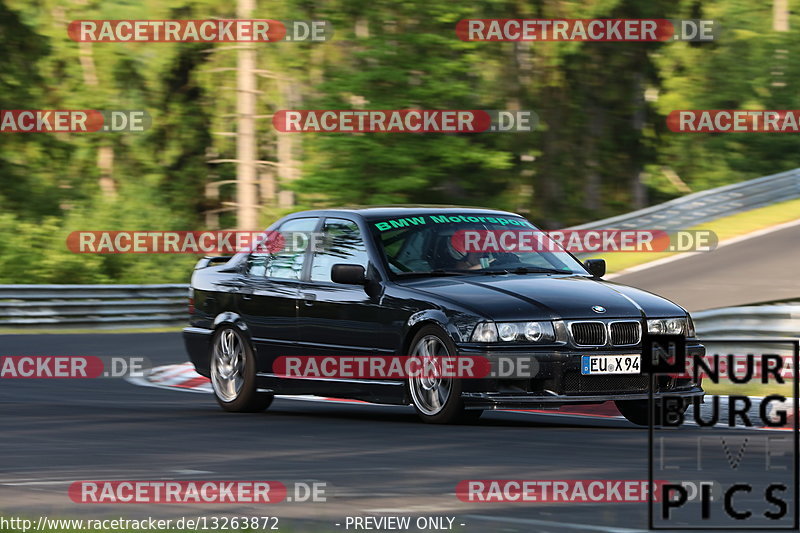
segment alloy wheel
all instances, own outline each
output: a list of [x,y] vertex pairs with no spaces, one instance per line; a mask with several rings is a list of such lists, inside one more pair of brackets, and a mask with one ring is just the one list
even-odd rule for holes
[[237,399],[242,389],[244,378],[245,355],[241,337],[232,329],[224,329],[217,338],[214,347],[211,368],[211,381],[215,392],[220,399],[225,402],[231,402]]
[[435,415],[442,411],[451,395],[453,387],[453,379],[442,377],[441,366],[443,358],[452,358],[444,344],[436,335],[426,335],[417,342],[412,351],[411,356],[419,358],[422,364],[422,376],[409,378],[409,389],[415,406],[425,415]]

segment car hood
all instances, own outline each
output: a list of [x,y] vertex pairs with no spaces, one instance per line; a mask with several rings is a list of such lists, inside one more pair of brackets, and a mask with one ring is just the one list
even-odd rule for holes
[[[610,318],[641,318],[643,313],[648,317],[685,316],[686,310],[666,299],[639,289],[583,276],[557,276],[533,274],[511,275],[483,275],[405,280],[401,282],[402,286],[427,294],[434,300],[438,296],[471,309],[493,320],[545,319]],[[602,306],[607,311],[599,314],[591,310],[595,306]]]

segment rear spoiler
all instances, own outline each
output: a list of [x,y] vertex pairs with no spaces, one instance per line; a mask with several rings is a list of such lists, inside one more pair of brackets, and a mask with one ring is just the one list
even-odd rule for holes
[[233,256],[206,256],[198,260],[193,270],[200,270],[208,267],[215,264],[219,264],[228,262]]

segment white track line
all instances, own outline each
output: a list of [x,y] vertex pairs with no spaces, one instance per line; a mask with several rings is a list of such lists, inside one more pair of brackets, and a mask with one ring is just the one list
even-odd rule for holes
[[[608,280],[628,274],[645,270],[701,254],[710,253],[708,252],[686,252],[656,260],[629,268],[603,277]],[[720,242],[715,250],[750,239],[759,237],[791,227],[800,225],[800,219],[791,221],[736,237]]]

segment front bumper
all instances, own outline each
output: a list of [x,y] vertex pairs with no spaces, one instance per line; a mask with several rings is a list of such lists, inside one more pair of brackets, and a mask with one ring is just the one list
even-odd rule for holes
[[[630,393],[587,395],[576,396],[572,395],[552,395],[546,396],[535,393],[518,393],[514,394],[494,393],[461,393],[466,409],[479,409],[484,410],[526,408],[555,409],[564,405],[594,404],[617,400],[642,400],[646,401],[650,398],[648,393]],[[654,392],[653,397],[655,400],[666,397],[677,397],[686,398],[701,397],[706,393],[698,386],[694,386],[687,389],[677,389],[672,391]]]
[[[522,366],[531,369],[527,374],[494,372],[492,377],[462,380],[462,398],[467,409],[548,408],[557,408],[563,405],[598,403],[616,400],[649,400],[650,376],[645,374],[601,375],[580,375],[580,363],[582,355],[606,355],[641,354],[641,347],[636,346],[622,349],[581,351],[568,347],[550,348],[534,351],[529,348],[521,349],[486,350],[473,345],[459,346],[458,356],[477,356],[487,358],[495,371],[499,368],[502,360],[507,367],[514,367],[514,361],[526,361]],[[660,375],[655,378],[654,399],[678,396],[685,398],[701,397],[705,394],[699,384],[688,378]],[[687,344],[687,356],[691,358],[705,356],[705,347],[691,339]]]

